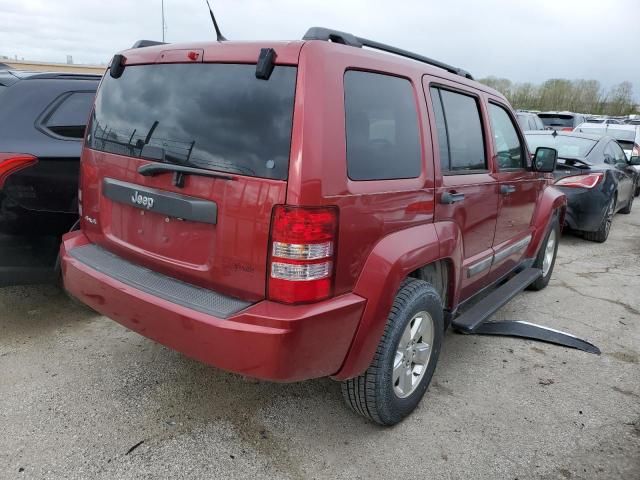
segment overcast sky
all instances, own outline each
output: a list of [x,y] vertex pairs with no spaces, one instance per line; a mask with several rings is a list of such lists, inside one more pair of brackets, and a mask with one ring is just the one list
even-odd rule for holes
[[[408,49],[467,69],[478,78],[490,75],[537,83],[550,78],[580,78],[597,79],[607,87],[625,80],[633,82],[635,97],[640,99],[640,0],[394,0],[211,0],[219,23],[226,38],[241,40],[272,39],[299,39],[309,26],[325,26],[343,30]],[[65,62],[67,54],[72,55],[75,63],[106,63],[116,51],[130,47],[137,39],[161,39],[161,0],[0,0],[0,55],[36,60]],[[172,42],[215,39],[204,0],[165,0],[166,40]]]

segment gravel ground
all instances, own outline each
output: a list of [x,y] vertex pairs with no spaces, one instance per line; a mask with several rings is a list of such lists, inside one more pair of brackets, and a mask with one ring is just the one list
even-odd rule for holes
[[257,382],[209,368],[130,332],[115,323],[71,303],[54,287],[41,286],[0,288],[0,478],[296,478],[579,479],[640,479],[640,206],[630,215],[616,215],[610,239],[603,245],[564,235],[552,282],[544,292],[523,292],[497,314],[497,318],[522,319],[569,331],[600,346],[601,356],[531,341],[493,337],[464,336],[448,332],[433,383],[418,410],[396,428],[380,428],[350,413],[341,401],[339,384],[326,379],[288,385]]

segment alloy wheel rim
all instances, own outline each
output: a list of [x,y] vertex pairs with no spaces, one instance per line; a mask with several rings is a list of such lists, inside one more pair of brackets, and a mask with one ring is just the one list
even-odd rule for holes
[[612,199],[608,208],[606,216],[606,224],[605,226],[607,234],[610,230],[611,227],[614,214],[615,204],[615,199]]
[[552,264],[555,252],[556,237],[556,233],[555,229],[551,230],[551,231],[546,244],[545,249],[543,261],[543,276],[547,276]]
[[396,396],[400,398],[406,398],[416,390],[427,370],[431,355],[434,336],[434,321],[427,311],[420,311],[414,315],[407,325],[400,339],[394,359],[392,374],[393,389]]

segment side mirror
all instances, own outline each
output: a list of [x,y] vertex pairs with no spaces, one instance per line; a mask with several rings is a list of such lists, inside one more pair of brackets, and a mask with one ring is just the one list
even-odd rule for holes
[[640,156],[632,156],[629,161],[629,165],[636,166],[640,166]]
[[552,148],[546,147],[537,147],[533,160],[533,170],[536,171],[546,173],[550,173],[555,171],[558,154],[557,150]]

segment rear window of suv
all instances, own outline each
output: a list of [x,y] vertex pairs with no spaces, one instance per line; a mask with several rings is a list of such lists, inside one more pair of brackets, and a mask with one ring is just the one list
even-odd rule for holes
[[540,117],[544,125],[548,127],[574,127],[574,115],[566,115],[544,114],[537,115]]
[[106,152],[192,167],[273,179],[287,179],[296,77],[297,68],[277,65],[268,81],[256,79],[255,65],[235,64],[161,64],[127,67],[120,78],[105,76],[97,97],[87,142],[89,148]]

